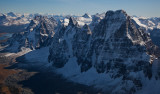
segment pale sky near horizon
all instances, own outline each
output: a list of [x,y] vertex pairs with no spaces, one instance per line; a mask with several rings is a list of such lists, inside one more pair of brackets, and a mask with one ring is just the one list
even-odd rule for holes
[[63,14],[68,15],[66,14],[82,15],[85,13],[93,14],[97,13],[101,13],[105,12],[109,10],[117,10],[122,9],[126,11],[129,15],[143,16],[148,17],[160,17],[160,0],[0,0],[0,13],[14,12],[17,13],[48,13],[59,14]]

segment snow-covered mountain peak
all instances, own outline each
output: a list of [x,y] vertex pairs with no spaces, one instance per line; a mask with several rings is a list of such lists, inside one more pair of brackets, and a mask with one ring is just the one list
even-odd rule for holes
[[141,17],[133,16],[132,17],[133,21],[138,25],[136,26],[143,28],[148,34],[148,31],[153,30],[157,28],[158,29],[160,29],[160,17],[149,17],[151,18],[147,17],[143,17],[139,16]]
[[7,15],[13,17],[17,17],[16,14],[12,13],[14,12],[11,12],[7,13]]
[[67,25],[73,26],[78,25],[78,24],[74,17],[70,17],[69,20],[69,24]]
[[125,11],[121,10],[116,10],[118,11],[108,11],[106,14],[104,19],[100,20],[100,22],[98,22],[97,26],[94,27],[93,32],[95,32],[93,35],[93,37],[97,37],[97,34],[98,35],[99,35],[98,37],[102,38],[105,38],[105,40],[111,39],[109,38],[111,37],[117,33],[122,33],[118,35],[121,36],[119,35],[124,36],[126,32],[125,30],[120,30],[120,28],[128,28],[124,26],[126,25],[125,24],[129,21],[130,17],[127,15]]
[[110,19],[121,20],[126,20],[128,16],[126,12],[123,10],[118,10],[116,11],[107,11],[106,15],[105,16],[106,19]]
[[51,42],[50,42],[55,33],[56,30],[55,30],[57,26],[57,22],[53,18],[49,18],[46,16],[35,16],[33,20],[31,20],[31,21],[27,28],[24,32],[16,33],[18,34],[13,34],[13,36],[6,42],[10,44],[9,45],[7,49],[13,49],[11,48],[15,47],[12,51],[14,52],[21,51],[21,48],[25,47],[26,48],[35,49],[43,47],[50,45]]
[[34,20],[41,21],[48,18],[47,16],[38,15],[34,17]]
[[92,18],[90,17],[92,16],[87,13],[86,13],[81,17],[88,18]]

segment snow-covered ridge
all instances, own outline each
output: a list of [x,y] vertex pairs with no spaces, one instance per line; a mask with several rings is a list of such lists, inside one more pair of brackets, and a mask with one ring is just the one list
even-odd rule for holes
[[[73,15],[63,15],[47,14],[37,14],[39,13],[33,14],[28,14],[26,13],[22,14],[10,12],[11,13],[2,14],[1,12],[0,16],[0,20],[1,18],[0,24],[6,26],[16,25],[20,25],[29,24],[31,20],[32,19],[37,15],[41,15],[49,17],[54,17],[57,21],[61,21],[66,26],[68,25],[69,21],[69,17],[70,17]],[[146,17],[142,17],[132,16],[132,19],[140,26],[146,28],[144,29],[149,29],[160,28],[160,18],[158,17],[152,17],[148,18]],[[90,15],[87,13],[83,14],[85,15],[79,16],[73,16],[75,18],[79,25],[80,26],[82,26],[86,24],[89,25],[94,22],[91,21],[95,19],[95,17],[99,17],[99,19],[105,18],[104,17],[104,13],[100,14]],[[125,15],[118,15],[119,17],[123,17]],[[121,12],[125,12],[123,11],[118,11]]]
[[49,18],[45,16],[35,16],[33,20],[32,19],[29,25],[26,29],[25,31],[18,33],[13,34],[13,36],[7,41],[6,45],[10,45],[5,49],[12,51],[13,52],[17,52],[22,50],[20,49],[24,47],[26,48],[30,48],[28,49],[34,50],[38,48],[44,47],[49,45],[51,40],[55,33],[58,28],[56,20],[53,18]]
[[[52,17],[59,23],[64,24],[64,26],[67,26],[69,22],[69,18],[72,17],[74,17],[76,21],[77,21],[79,26],[83,27],[85,24],[90,25],[90,24],[95,25],[95,23],[103,18],[104,18],[104,13],[100,14],[90,15],[86,13],[85,14],[81,16],[69,15],[63,15],[47,14],[40,14],[38,13],[34,14],[30,14],[26,13],[22,14],[10,12],[11,13],[4,13],[6,14],[0,13],[0,25],[3,29],[4,26],[4,29],[0,30],[0,31],[4,31],[5,33],[5,28],[8,27],[6,28],[11,28],[11,26],[20,26],[16,28],[19,29],[20,27],[20,30],[18,31],[24,31],[24,29],[22,30],[21,28],[26,28],[32,19],[36,16],[42,15],[43,16],[47,16],[48,18]],[[11,29],[10,31],[12,31]],[[93,20],[95,21],[92,21]]]
[[[45,16],[36,16],[30,23],[26,31],[14,35],[8,42],[10,46],[8,50],[11,50],[27,48],[34,50],[24,57],[28,60],[32,60],[38,62],[49,62],[55,69],[54,71],[62,75],[67,79],[71,81],[87,85],[92,86],[107,93],[114,94],[132,94],[143,89],[147,83],[160,79],[160,76],[157,71],[152,71],[152,64],[157,64],[152,61],[160,56],[160,51],[158,47],[153,44],[148,34],[137,26],[140,22],[135,24],[134,21],[124,10],[118,10],[116,11],[108,11],[107,13],[99,14],[94,15],[90,16],[87,14],[83,17],[78,16],[78,17],[62,17],[55,16],[58,18],[49,18]],[[41,60],[43,56],[45,60]],[[46,53],[42,55],[42,53]]]
[[[23,14],[25,15],[17,14],[15,14],[12,12],[9,13],[5,14],[2,14],[2,16],[0,16],[2,22],[0,23],[2,25],[7,26],[16,25],[29,24],[31,19],[32,19],[32,17],[28,15]],[[4,21],[2,21],[2,20],[3,20]]]
[[140,26],[146,29],[147,31],[148,29],[153,30],[155,28],[160,29],[160,17],[150,17],[152,18],[141,17],[133,16],[132,19]]

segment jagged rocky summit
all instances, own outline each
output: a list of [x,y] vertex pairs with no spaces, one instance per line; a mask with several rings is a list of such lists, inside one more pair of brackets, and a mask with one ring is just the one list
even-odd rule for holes
[[28,48],[32,50],[40,49],[44,47],[49,47],[49,55],[47,54],[45,56],[55,69],[55,72],[63,75],[66,79],[83,84],[87,85],[92,86],[107,93],[114,94],[130,94],[135,93],[143,89],[145,86],[153,84],[152,80],[157,80],[160,78],[158,65],[155,59],[159,59],[160,54],[160,50],[157,46],[153,44],[149,34],[142,28],[123,10],[119,10],[115,11],[108,11],[105,16],[97,14],[92,17],[92,23],[80,26],[78,22],[74,17],[70,17],[67,25],[61,21],[57,22],[54,18],[48,18],[44,16],[36,16],[30,23],[25,32],[15,34],[8,40],[6,44],[9,44],[7,50],[19,52],[24,48]]
[[81,17],[88,18],[92,18],[90,17],[92,16],[87,13],[86,13]]
[[13,34],[13,36],[7,41],[7,45],[8,43],[9,45],[7,49],[8,50],[15,52],[21,51],[23,47],[24,48],[30,48],[32,50],[36,49],[50,45],[52,37],[54,36],[57,25],[57,23],[55,19],[53,18],[48,18],[44,16],[34,16],[36,17],[32,20],[31,21],[29,25],[24,32],[17,33]]
[[[50,48],[50,54],[48,58],[49,62],[52,62],[53,66],[57,68],[58,72],[62,73],[67,78],[77,82],[89,85],[93,85],[96,87],[103,88],[107,92],[118,94],[124,94],[133,93],[142,88],[143,83],[143,78],[151,79],[153,77],[152,70],[152,66],[153,60],[160,56],[160,52],[159,48],[152,43],[150,36],[141,29],[136,27],[136,25],[131,18],[126,12],[122,10],[116,11],[108,11],[103,19],[94,27],[93,31],[91,31],[89,26],[85,25],[81,28],[78,27],[73,19],[74,18],[70,19],[69,25],[56,33]],[[106,87],[115,87],[113,88],[104,88]],[[90,77],[87,76],[85,75],[90,75]],[[97,78],[97,76],[100,77],[101,78]]]

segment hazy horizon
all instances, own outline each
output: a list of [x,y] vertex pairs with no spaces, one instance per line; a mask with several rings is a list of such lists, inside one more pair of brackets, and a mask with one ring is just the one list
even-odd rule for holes
[[109,10],[117,10],[122,9],[126,11],[129,15],[133,15],[147,17],[160,17],[160,12],[156,9],[160,9],[160,5],[159,7],[160,1],[158,0],[134,0],[130,1],[126,0],[98,0],[100,1],[96,0],[11,0],[1,0],[0,3],[0,7],[1,11],[0,12],[3,13],[13,12],[16,13],[40,13],[44,14],[49,13],[49,14],[66,15],[82,15],[85,13],[87,13],[91,15],[98,13],[101,13],[106,12]]

